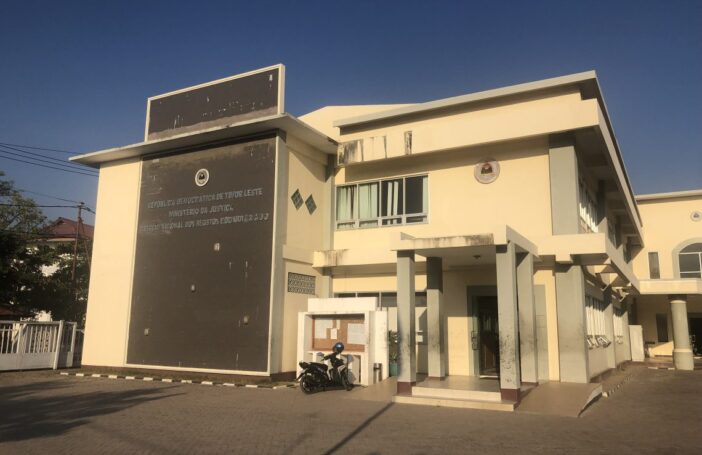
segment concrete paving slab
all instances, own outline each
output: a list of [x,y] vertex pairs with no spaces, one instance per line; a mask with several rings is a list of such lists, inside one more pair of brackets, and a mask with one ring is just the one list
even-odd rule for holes
[[602,394],[602,385],[595,383],[585,384],[551,382],[541,385],[531,390],[529,394],[525,397],[517,408],[517,412],[525,412],[559,416],[574,417],[578,417],[583,410],[594,400]]

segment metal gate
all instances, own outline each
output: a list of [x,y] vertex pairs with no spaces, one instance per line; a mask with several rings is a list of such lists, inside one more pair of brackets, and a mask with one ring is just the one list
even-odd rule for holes
[[0,370],[20,370],[54,368],[73,367],[77,325],[75,322],[58,321],[54,322],[38,322],[0,321]]

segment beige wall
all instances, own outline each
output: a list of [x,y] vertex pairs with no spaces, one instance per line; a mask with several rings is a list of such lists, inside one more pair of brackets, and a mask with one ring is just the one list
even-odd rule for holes
[[534,284],[544,286],[546,303],[546,322],[548,342],[548,369],[549,380],[556,381],[560,380],[560,366],[558,336],[557,311],[555,280],[554,271],[550,269],[540,269],[535,271],[534,280]]
[[126,360],[126,348],[132,287],[133,265],[135,248],[141,166],[141,161],[137,159],[101,166],[97,198],[95,231],[86,322],[86,328],[82,364],[122,367]]
[[[325,297],[322,293],[322,278],[318,271],[311,267],[313,250],[324,249],[323,241],[326,220],[324,207],[331,203],[325,187],[325,179],[327,156],[310,148],[290,137],[287,142],[288,160],[288,189],[285,202],[287,205],[283,254],[284,272],[281,278],[285,283],[282,295],[282,327],[273,327],[274,331],[281,333],[281,364],[272,366],[272,372],[286,372],[295,371],[297,364],[297,346],[298,312],[307,311],[307,299],[311,297]],[[310,295],[287,292],[287,278],[289,272],[315,276],[316,295]],[[311,194],[318,208],[310,215],[305,203],[297,210],[290,197],[298,189],[304,201]]]
[[645,248],[641,252],[633,261],[635,274],[641,279],[648,279],[650,276],[649,272],[648,253],[653,251],[658,252],[661,278],[666,279],[679,278],[674,275],[673,250],[683,242],[692,239],[702,239],[702,221],[693,222],[690,216],[693,211],[702,211],[702,196],[644,201],[638,203],[643,222],[643,227]]
[[[600,120],[597,99],[583,100],[576,87],[554,89],[550,94],[531,94],[507,101],[499,99],[485,102],[481,105],[437,114],[428,113],[419,118],[401,118],[356,131],[349,128],[342,131],[338,139],[342,142],[364,139],[363,162],[404,155],[404,133],[412,131],[412,155],[535,136],[599,125]],[[313,113],[302,118],[314,127],[324,128],[328,124],[326,118]],[[373,143],[372,137],[385,137],[384,141]],[[388,145],[383,150],[382,142]]]
[[[668,339],[671,343],[673,339],[672,319],[670,307],[670,303],[666,295],[652,295],[648,296],[636,296],[636,311],[637,323],[642,326],[644,343],[653,345],[658,343],[658,335],[656,321],[656,314],[666,314],[668,325]],[[696,317],[702,317],[702,295],[687,295],[687,308],[688,314],[695,314]]]
[[[297,142],[289,141],[287,147],[288,153],[288,182],[286,236],[285,244],[291,247],[307,250],[310,254],[315,250],[323,249],[322,240],[326,221],[324,207],[331,203],[330,199],[325,189],[325,177],[327,156],[317,151],[309,149],[302,144]],[[295,190],[299,190],[304,202],[311,194],[318,208],[311,215],[304,204],[297,210],[290,199]]]
[[[462,235],[492,232],[495,225],[508,224],[528,238],[551,235],[551,219],[548,150],[547,138],[543,137],[524,141],[520,141],[425,156],[416,156],[341,168],[336,175],[336,185],[414,174],[428,174],[428,223],[421,224],[335,231],[334,249],[385,247],[402,232],[418,237]],[[475,164],[486,158],[495,158],[500,164],[500,176],[491,184],[480,184],[473,176]]]

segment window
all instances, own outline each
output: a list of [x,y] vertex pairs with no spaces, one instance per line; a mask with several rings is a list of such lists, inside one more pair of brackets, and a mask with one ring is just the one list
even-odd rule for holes
[[355,203],[356,185],[337,187],[336,213],[337,229],[347,229],[355,227],[356,212]]
[[337,187],[336,225],[338,230],[419,223],[427,222],[428,204],[428,177],[424,175],[407,177],[362,183]]
[[653,279],[659,279],[660,277],[659,260],[657,252],[649,252],[648,255],[649,266],[650,278]]
[[658,342],[669,342],[668,329],[667,314],[656,314],[656,318],[657,336]]
[[[384,308],[397,308],[397,296],[396,292],[344,292],[342,293],[335,293],[334,297],[340,298],[345,297],[375,297],[379,298],[380,306]],[[415,291],[415,307],[426,307],[427,303],[427,295],[426,291]]]
[[679,262],[680,278],[702,278],[702,243],[694,243],[682,249],[679,255]]
[[600,346],[607,347],[611,343],[606,335],[605,312],[605,304],[603,301],[586,294],[586,316],[587,340],[588,344],[591,349]]
[[607,233],[610,241],[615,247],[619,245],[619,242],[617,237],[617,233],[616,226],[613,220],[608,220],[607,227],[608,231]]
[[581,180],[579,183],[579,210],[581,225],[583,232],[598,232],[598,225],[597,206],[594,199],[589,192],[585,183]]

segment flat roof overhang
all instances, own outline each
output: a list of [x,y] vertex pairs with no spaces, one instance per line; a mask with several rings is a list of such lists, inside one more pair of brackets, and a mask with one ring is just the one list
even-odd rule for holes
[[702,189],[698,189],[692,190],[658,193],[638,195],[635,198],[637,202],[661,201],[666,200],[677,199],[694,198],[698,198],[702,197]]
[[[390,122],[400,123],[418,118],[473,105],[478,105],[487,101],[517,99],[528,94],[546,93],[565,87],[575,87],[580,91],[582,99],[596,99],[598,108],[597,119],[593,126],[599,137],[598,149],[603,150],[606,156],[606,175],[614,181],[622,199],[622,212],[631,222],[626,224],[624,235],[636,238],[638,244],[643,245],[642,222],[619,146],[617,142],[598,79],[595,71],[587,71],[579,73],[489,90],[406,106],[338,120],[332,124],[341,129],[347,128],[359,131],[381,123]],[[567,131],[555,131],[551,134],[565,133]]]
[[214,144],[224,142],[241,137],[251,136],[271,131],[283,131],[293,136],[326,154],[333,155],[337,153],[337,142],[304,123],[290,114],[284,113],[262,118],[215,127],[196,132],[186,133],[168,138],[150,141],[73,156],[70,160],[90,167],[99,168],[102,164],[125,159],[136,158],[158,153],[179,151],[206,144]]
[[367,273],[389,272],[396,267],[397,251],[414,251],[419,272],[423,272],[425,257],[441,257],[447,267],[481,266],[495,263],[495,247],[512,242],[520,253],[531,253],[539,260],[536,245],[507,225],[496,226],[491,232],[466,235],[440,237],[418,238],[402,233],[386,248],[360,248],[323,251],[315,251],[313,255],[313,268],[330,268],[339,273],[362,266]]
[[651,279],[647,280],[641,280],[639,284],[641,295],[660,295],[693,294],[702,295],[702,279]]

